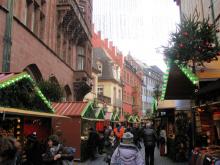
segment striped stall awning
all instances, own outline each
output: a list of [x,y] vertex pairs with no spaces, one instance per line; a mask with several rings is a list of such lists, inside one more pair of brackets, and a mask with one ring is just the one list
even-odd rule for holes
[[73,117],[75,116],[79,116],[83,115],[84,111],[86,111],[86,110],[88,106],[89,102],[85,102],[81,101],[82,102],[68,102],[56,103],[52,103],[52,106],[55,110],[56,114],[61,115],[69,116]]

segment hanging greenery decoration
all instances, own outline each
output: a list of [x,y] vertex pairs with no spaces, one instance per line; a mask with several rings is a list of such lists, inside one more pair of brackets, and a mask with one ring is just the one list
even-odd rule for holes
[[0,82],[0,106],[5,107],[9,107],[25,109],[49,112],[53,112],[53,107],[52,109],[51,104],[42,93],[33,80],[27,73],[20,73],[22,74],[18,74]]
[[60,88],[59,84],[49,81],[42,81],[38,83],[38,86],[42,92],[50,101],[55,102],[60,102],[63,96],[63,91],[61,87]]
[[182,19],[181,22],[177,27],[177,29],[175,33],[171,33],[170,38],[169,45],[165,47],[163,47],[164,49],[164,54],[166,59],[171,59],[171,61],[178,61],[178,63],[184,66],[189,65],[190,65],[195,68],[197,66],[203,66],[205,62],[209,63],[214,60],[215,60],[219,59],[217,57],[220,53],[220,48],[216,39],[216,35],[219,31],[219,30],[215,24],[210,24],[210,23],[209,19],[204,19],[200,21],[198,16],[194,16],[189,18],[183,17],[183,21]]

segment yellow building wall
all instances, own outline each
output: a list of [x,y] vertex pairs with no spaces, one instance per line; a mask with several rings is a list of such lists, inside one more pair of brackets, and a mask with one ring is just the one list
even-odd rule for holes
[[[100,81],[99,80],[98,85],[100,85],[104,87],[103,93],[104,91],[104,96],[110,97],[111,99],[111,106],[110,104],[108,109],[111,113],[114,109],[113,107],[114,93],[114,88],[116,88],[116,99],[118,99],[122,101],[122,88],[119,84],[109,81]],[[119,99],[119,91],[118,93],[119,89],[121,92],[121,96]],[[120,108],[120,109],[122,108],[122,104]]]

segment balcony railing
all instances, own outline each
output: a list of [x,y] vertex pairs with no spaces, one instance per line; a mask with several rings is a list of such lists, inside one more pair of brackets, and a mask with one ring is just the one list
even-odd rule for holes
[[91,91],[92,87],[92,81],[88,74],[84,71],[75,71],[74,79],[74,83],[73,84],[76,97],[77,102],[78,101],[82,101],[85,95]]
[[111,104],[111,98],[103,95],[98,94],[98,100],[107,104]]
[[77,1],[75,0],[58,0],[58,6],[67,6],[71,5],[71,6],[74,11],[74,12],[83,28],[88,38],[91,39],[92,35],[88,27],[82,14],[78,5]]

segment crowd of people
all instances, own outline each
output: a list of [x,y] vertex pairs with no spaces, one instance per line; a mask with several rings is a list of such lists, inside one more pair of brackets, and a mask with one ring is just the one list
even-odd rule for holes
[[53,135],[49,136],[47,140],[47,144],[43,144],[38,141],[37,138],[36,132],[33,132],[32,134],[27,137],[27,140],[24,145],[16,139],[12,137],[0,137],[0,164],[3,165],[71,165],[73,164],[74,154],[74,148],[70,147],[65,147],[60,143],[59,138],[57,135]]
[[[87,142],[88,154],[92,160],[96,159],[97,152],[101,154],[105,152],[105,160],[108,164],[137,165],[154,165],[154,154],[155,146],[159,140],[159,145],[162,157],[165,153],[166,147],[166,132],[162,129],[159,133],[153,129],[151,121],[146,123],[140,126],[138,123],[134,123],[131,125],[124,126],[118,123],[112,128],[111,126],[105,127],[103,132],[97,132],[95,128],[89,128],[89,137]],[[36,132],[34,132],[27,137],[27,141],[25,143],[21,143],[14,138],[10,137],[0,137],[0,164],[3,165],[73,165],[74,153],[75,152],[74,148],[64,146],[60,141],[58,135],[52,135],[48,137],[46,142],[44,143],[38,141]],[[145,159],[141,153],[142,144],[144,144],[145,152]]]
[[[114,128],[110,126],[104,128],[104,129],[100,137],[100,132],[96,132],[96,130],[91,128],[90,131],[88,143],[88,150],[91,155],[91,159],[95,159],[95,154],[97,150],[100,154],[104,150],[106,154],[105,161],[109,164],[137,165],[154,165],[154,153],[155,147],[158,141],[158,148],[160,148],[161,156],[166,155],[166,135],[163,129],[157,133],[153,128],[151,122],[147,122],[141,126],[137,123],[133,123],[131,127],[131,125],[124,126],[119,123],[116,124]],[[143,156],[140,151],[142,147],[140,143],[143,143],[145,148],[145,160]]]

